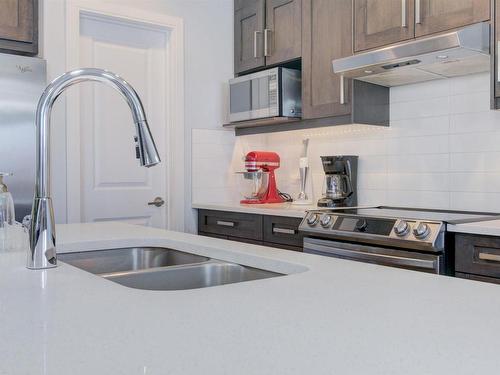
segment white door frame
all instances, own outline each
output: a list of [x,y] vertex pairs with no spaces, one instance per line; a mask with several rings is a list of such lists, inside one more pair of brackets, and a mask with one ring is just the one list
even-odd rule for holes
[[[167,210],[167,229],[179,231],[184,231],[184,202],[185,198],[184,183],[185,162],[184,156],[184,51],[183,22],[182,18],[153,13],[134,8],[122,6],[112,6],[89,0],[68,0],[66,10],[66,70],[79,68],[80,13],[93,14],[99,17],[117,18],[159,31],[163,31],[168,34],[165,47],[168,71],[165,76],[165,85],[167,93],[167,116],[165,148],[165,160],[159,165],[167,168],[166,196]],[[79,95],[78,90],[74,90],[71,94],[67,96],[66,104],[67,196],[67,202],[81,202],[80,192],[81,186],[80,155],[80,116]],[[81,204],[67,204],[67,222],[80,222]]]

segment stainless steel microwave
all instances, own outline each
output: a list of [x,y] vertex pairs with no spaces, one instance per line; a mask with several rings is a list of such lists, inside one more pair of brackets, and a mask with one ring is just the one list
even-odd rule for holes
[[229,118],[230,122],[237,122],[241,121],[274,117],[302,117],[301,88],[301,72],[298,70],[279,67],[275,68],[239,77],[229,80],[230,98],[230,109]]

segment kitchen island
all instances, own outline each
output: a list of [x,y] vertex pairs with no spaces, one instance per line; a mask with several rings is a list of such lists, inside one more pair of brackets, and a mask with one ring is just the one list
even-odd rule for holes
[[500,286],[495,285],[294,252],[125,224],[103,223],[58,226],[59,253],[146,245],[171,248],[286,274],[285,276],[200,289],[176,291],[151,291],[128,288],[60,262],[56,269],[34,271],[25,269],[25,253],[0,253],[0,374],[260,374],[493,374],[500,368],[500,358],[497,353],[500,343]]

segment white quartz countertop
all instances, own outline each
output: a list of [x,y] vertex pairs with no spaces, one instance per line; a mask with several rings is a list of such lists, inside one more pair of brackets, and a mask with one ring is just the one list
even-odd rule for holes
[[98,224],[66,225],[57,227],[60,252],[80,251],[143,245],[168,247],[289,274],[281,277],[201,289],[178,291],[147,291],[128,288],[60,262],[58,268],[42,271],[26,270],[24,253],[0,253],[0,374],[114,374],[217,374],[245,375],[364,374],[494,374],[500,367],[500,286],[282,250],[124,224],[102,223]]
[[191,208],[235,212],[268,215],[291,217],[303,218],[307,210],[317,209],[317,205],[295,205],[291,203],[259,204],[221,203],[193,203]]
[[452,232],[461,233],[474,234],[494,236],[500,236],[500,220],[496,220],[480,221],[478,222],[450,225],[447,226],[448,231]]

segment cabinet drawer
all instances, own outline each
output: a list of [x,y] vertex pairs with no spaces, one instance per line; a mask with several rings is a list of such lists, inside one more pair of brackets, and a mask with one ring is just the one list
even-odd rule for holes
[[469,235],[457,234],[455,238],[455,268],[458,273],[468,273],[483,276],[496,277],[500,278],[500,238],[485,236]]
[[199,232],[203,232],[212,234],[257,240],[262,240],[262,218],[260,215],[236,213],[230,212],[206,210],[198,210],[198,226]]
[[267,242],[292,246],[301,247],[303,246],[303,236],[299,234],[298,229],[301,219],[297,218],[270,216],[264,216],[264,241]]
[[458,278],[460,278],[472,280],[485,282],[497,284],[500,284],[500,278],[495,278],[484,276],[479,276],[470,274],[460,273],[456,272],[455,275]]

